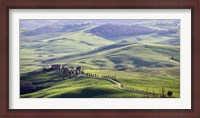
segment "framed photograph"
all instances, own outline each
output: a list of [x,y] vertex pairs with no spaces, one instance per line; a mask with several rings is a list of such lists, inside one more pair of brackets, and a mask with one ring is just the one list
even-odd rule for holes
[[140,117],[144,118],[148,117],[153,118],[157,117],[162,118],[199,118],[199,55],[199,0],[176,0],[172,1],[144,0],[140,1],[134,0],[124,0],[96,1],[88,0],[84,1],[76,0],[57,1],[53,0],[48,1],[18,1],[10,0],[1,2],[1,71],[1,96],[0,100],[1,112],[1,117],[77,117]]

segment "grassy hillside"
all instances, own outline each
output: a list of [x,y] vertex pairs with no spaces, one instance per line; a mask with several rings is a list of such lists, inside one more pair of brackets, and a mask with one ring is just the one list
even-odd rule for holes
[[127,25],[123,25],[109,24],[102,25],[92,28],[86,31],[97,36],[102,37],[109,40],[114,41],[122,41],[126,40],[140,42],[145,43],[169,45],[179,45],[180,43],[180,30],[179,32],[180,27],[179,25],[171,24],[150,24],[146,23],[148,24]]
[[127,88],[141,91],[157,93],[158,94],[162,92],[162,88],[165,92],[165,95],[168,91],[172,91],[173,93],[173,97],[180,97],[180,77],[179,72],[180,74],[180,68],[159,68],[157,69],[153,68],[150,68],[146,69],[136,69],[129,71],[125,71],[107,70],[88,70],[84,71],[86,72],[99,75],[100,76],[115,76],[119,82],[123,84],[125,88]]
[[[26,36],[26,41],[30,41],[30,43],[24,42],[20,45],[22,49],[31,50],[33,50],[37,52],[38,53],[59,53],[66,52],[64,53],[72,52],[83,51],[87,51],[106,45],[112,44],[113,42],[91,34],[86,33],[85,30],[88,30],[88,28],[84,29],[79,31],[66,33],[58,34],[60,36],[50,36],[53,34],[45,33],[45,35],[48,35],[52,38],[43,38],[40,40],[38,40],[39,36],[40,38],[43,36],[38,35],[30,36]],[[32,39],[36,39],[39,41],[32,41]],[[23,40],[24,35],[21,39]]]
[[132,67],[130,68],[137,67],[178,67],[179,65],[179,61],[180,51],[178,46],[167,46],[152,44],[150,45],[126,42],[122,42],[120,43],[102,47],[95,50],[84,53],[70,55],[58,58],[53,58],[45,61],[48,63],[59,62],[64,62],[77,65],[79,64],[83,66],[93,67],[100,68],[115,68]]
[[[171,97],[180,98],[180,20],[174,20],[99,20],[58,20],[54,22],[50,21],[44,26],[40,24],[38,27],[29,27],[28,22],[22,23],[20,28],[20,97],[25,98],[124,98]],[[54,64],[59,64],[63,68],[49,68]],[[76,67],[83,69],[78,71],[77,72]],[[167,93],[173,93],[173,95],[167,95]],[[41,23],[45,21],[37,21]],[[33,24],[36,23],[33,19]],[[51,22],[54,24],[49,24]]]
[[43,97],[48,98],[46,97],[61,98],[80,98],[107,97],[145,97],[145,95],[131,92],[124,91],[118,88],[115,84],[110,81],[104,79],[92,78],[74,78],[63,80],[60,76],[58,72],[55,71],[48,73],[29,74],[25,75],[21,75],[21,83],[22,81],[25,83],[32,82],[32,85],[29,86],[39,86],[43,88],[45,88],[35,92],[21,95],[20,97],[25,98],[39,98]]
[[[20,73],[24,73],[39,68],[46,66],[49,66],[54,63],[70,63],[74,65],[80,65],[85,67],[96,68],[117,68],[130,67],[170,67],[179,66],[179,46],[166,46],[169,45],[179,45],[179,33],[166,35],[161,35],[154,33],[130,36],[115,37],[116,42],[111,41],[96,35],[94,35],[87,31],[97,28],[97,26],[88,26],[83,29],[72,32],[58,32],[46,33],[30,36],[26,36],[22,35],[20,38]],[[163,26],[159,26],[159,30],[173,29],[171,27]],[[155,30],[155,26],[145,26]]]
[[[89,34],[84,31],[88,29],[84,29],[84,30],[56,35],[52,35],[48,33],[39,35],[30,36],[26,36],[27,40],[26,42],[21,42],[20,45],[20,73],[23,73],[31,71],[35,69],[51,65],[47,63],[46,63],[45,59],[46,60],[54,58],[61,57],[72,54],[90,51],[95,49],[96,48],[107,45],[112,44],[113,42],[94,35]],[[46,35],[44,36],[50,35],[46,38],[40,35]],[[39,40],[38,39],[42,38],[42,39],[38,41],[34,41],[35,39]],[[24,35],[23,37],[20,37],[23,39]]]
[[[169,90],[173,92],[173,97],[180,97],[180,83],[179,68],[161,68],[157,69],[153,68],[148,69],[136,69],[129,71],[104,70],[84,70],[85,73],[97,74],[99,76],[95,78],[93,77],[88,78],[84,77],[66,78],[63,80],[59,72],[55,71],[44,73],[37,73],[21,74],[21,83],[29,83],[29,87],[35,87],[35,88],[39,87],[42,89],[31,93],[23,94],[19,97],[26,98],[39,98],[43,97],[64,98],[92,98],[96,97],[103,98],[107,97],[112,98],[140,98],[151,97],[153,96],[142,93],[145,92],[154,93],[160,95],[164,89],[165,96]],[[123,88],[119,88],[116,84],[109,80],[104,78],[104,76],[109,76],[115,76],[117,80],[123,85]]]

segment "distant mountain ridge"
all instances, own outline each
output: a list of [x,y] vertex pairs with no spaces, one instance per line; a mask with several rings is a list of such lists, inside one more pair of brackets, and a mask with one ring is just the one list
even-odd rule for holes
[[[113,41],[124,40],[138,40],[136,41],[150,40],[153,38],[163,36],[161,37],[165,36],[169,38],[179,40],[180,26],[179,22],[175,20],[176,21],[170,22],[166,22],[162,21],[156,22],[155,21],[151,23],[150,21],[143,20],[139,22],[140,21],[136,21],[140,24],[137,24],[135,20],[132,25],[131,22],[129,25],[125,24],[115,23],[117,21],[113,20],[110,21],[116,21],[114,22],[105,24],[106,20],[104,21],[98,20],[102,22],[101,26],[100,23],[98,25],[92,22],[91,22],[84,20],[70,20],[60,20],[58,21],[53,23],[53,24],[31,30],[25,31],[22,30],[20,34],[21,40],[24,42],[38,41],[40,40],[47,39],[47,38],[60,36],[67,33],[74,32],[82,31],[83,29],[85,33],[95,35],[98,37],[104,38],[104,39]],[[166,44],[168,44],[173,43],[173,45],[180,44],[177,40],[174,44],[174,41],[164,41],[160,40],[162,41],[158,41],[155,43],[164,44],[161,42],[166,42]],[[142,36],[147,36],[145,35],[153,36],[151,39],[151,37],[144,39],[140,37]],[[132,36],[132,39],[128,38]],[[90,28],[87,30],[84,29]],[[124,22],[126,21],[121,20]],[[126,20],[129,21],[130,23],[130,20]],[[72,24],[69,23],[71,22]]]
[[162,25],[178,25],[180,22],[180,20],[173,19],[167,20],[161,19],[157,20],[145,19],[147,20],[141,19],[121,19],[123,20],[117,19],[113,19],[115,20],[109,19],[75,19],[56,19],[58,20],[50,19],[20,19],[19,24],[20,22],[20,29],[32,30],[46,26],[53,25],[71,25],[78,24],[76,25],[91,23],[89,24],[98,25],[109,24],[126,25],[143,24],[152,24],[161,26]]
[[54,24],[54,23],[58,21],[56,20],[49,20],[35,19],[20,19],[19,22],[20,26],[20,30],[24,30],[27,31],[36,29],[42,27]]
[[62,32],[66,32],[64,33],[69,32],[77,31],[83,29],[88,26],[90,25],[88,24],[81,24],[79,25],[75,24],[73,25],[52,25],[46,26],[29,31],[23,32],[22,31],[22,35],[26,36],[30,36],[42,34],[49,33]]

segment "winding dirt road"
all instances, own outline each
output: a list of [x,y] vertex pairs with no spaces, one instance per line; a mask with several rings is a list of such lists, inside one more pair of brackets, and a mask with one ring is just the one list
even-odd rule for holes
[[135,90],[129,89],[124,88],[122,84],[119,82],[109,78],[102,78],[104,79],[112,82],[113,83],[114,83],[118,85],[118,88],[123,89],[121,90],[133,92],[139,94],[148,95],[157,96],[158,94],[147,92]]

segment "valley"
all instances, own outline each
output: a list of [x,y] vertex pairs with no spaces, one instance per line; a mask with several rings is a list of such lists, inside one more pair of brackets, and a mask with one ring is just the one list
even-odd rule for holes
[[[87,23],[83,20],[77,20],[74,24],[69,23],[69,21],[62,20],[62,21],[49,22],[46,26],[41,25],[34,29],[30,29],[25,25],[21,31],[20,36],[20,86],[24,89],[21,93],[20,97],[25,98],[41,98],[45,97],[56,98],[158,98],[162,97],[171,98],[179,98],[180,96],[180,33],[179,29],[180,25],[178,20],[159,20],[141,21],[127,21],[116,22],[113,25],[110,20],[100,21],[93,21],[93,23]],[[63,75],[58,70],[54,70],[47,72],[42,71],[44,68],[48,68],[56,64],[62,65],[64,68],[77,67],[81,67],[83,73],[88,73],[95,76],[89,76],[85,74],[77,75],[72,77],[66,76],[63,80]],[[168,95],[170,91],[173,95]],[[125,23],[129,23],[133,22],[128,25]],[[33,72],[41,71],[38,73]]]

